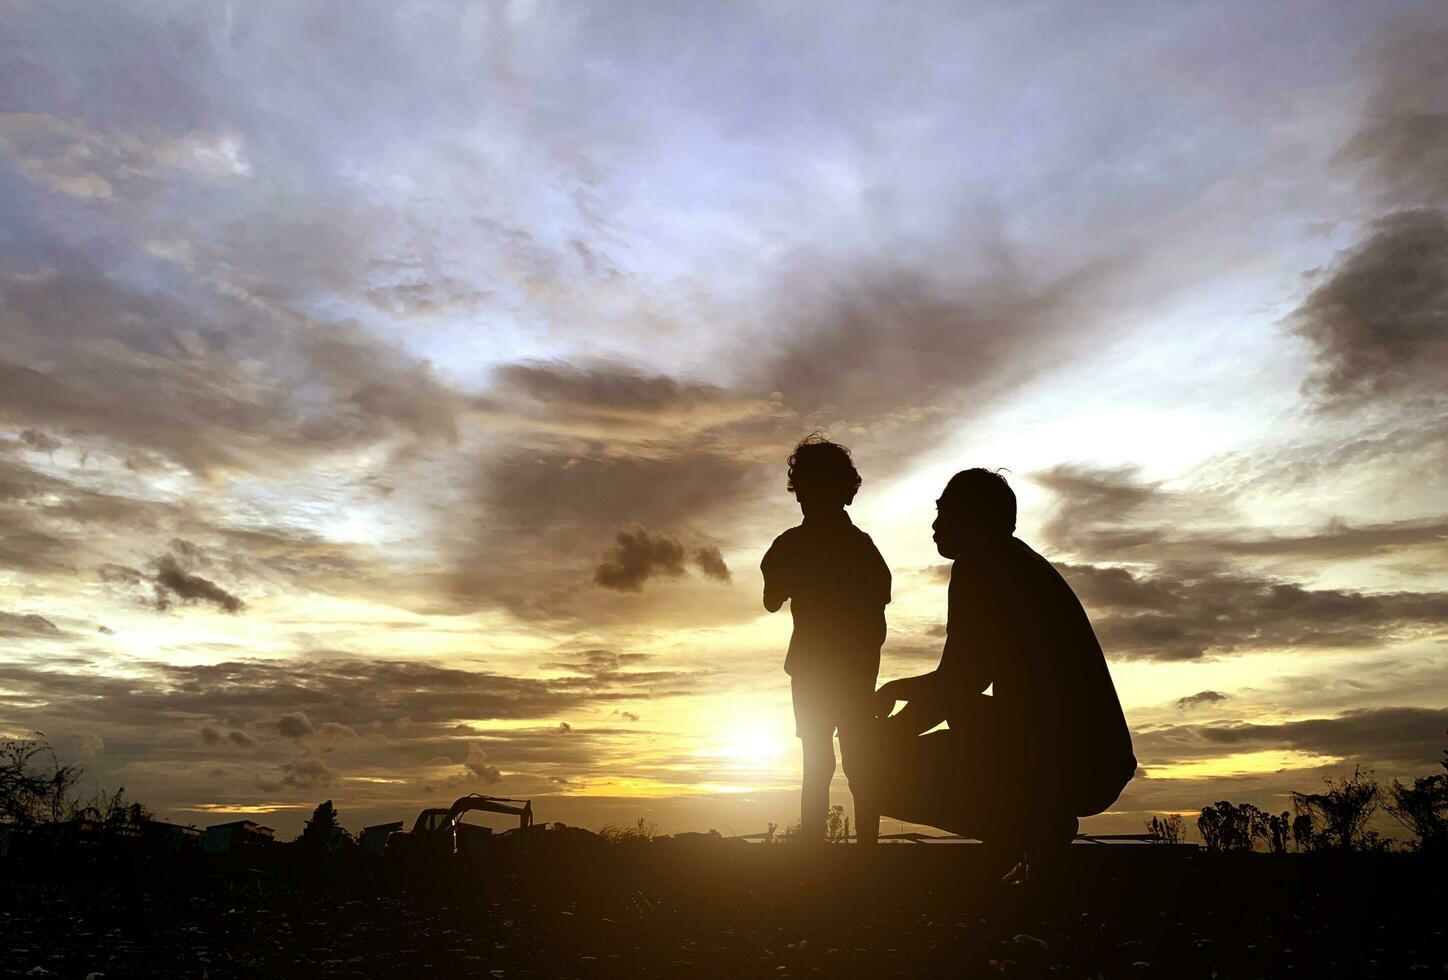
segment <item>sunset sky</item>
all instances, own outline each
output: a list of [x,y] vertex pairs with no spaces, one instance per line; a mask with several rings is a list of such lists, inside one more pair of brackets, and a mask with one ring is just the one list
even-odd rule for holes
[[852,510],[895,575],[881,680],[931,669],[939,655],[948,569],[930,543],[935,496],[965,466],[1005,467],[1021,501],[1020,536],[1058,564],[1091,613],[1130,721],[1143,772],[1091,830],[1138,831],[1145,816],[1231,798],[1273,809],[1359,764],[1388,779],[1435,770],[1448,734],[1448,3],[1005,4],[92,2],[0,0],[0,736],[40,732],[95,785],[120,786],[172,819],[203,824],[244,812],[290,836],[317,801],[331,797],[352,830],[473,792],[534,799],[538,819],[594,827],[646,817],[663,829],[753,832],[797,819],[798,754],[782,663],[791,621],[761,608],[760,555],[799,514],[785,488],[784,457],[814,429],[852,447],[865,483]]

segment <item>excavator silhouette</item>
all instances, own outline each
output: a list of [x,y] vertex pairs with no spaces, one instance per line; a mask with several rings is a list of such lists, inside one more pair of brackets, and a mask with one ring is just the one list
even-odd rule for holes
[[457,859],[474,859],[486,854],[492,843],[492,828],[462,823],[462,816],[468,812],[481,811],[516,815],[519,819],[519,830],[525,837],[533,824],[531,801],[489,797],[477,794],[470,794],[458,799],[448,808],[431,808],[421,811],[411,831],[397,830],[388,836],[384,849],[384,858],[404,868],[444,867]]

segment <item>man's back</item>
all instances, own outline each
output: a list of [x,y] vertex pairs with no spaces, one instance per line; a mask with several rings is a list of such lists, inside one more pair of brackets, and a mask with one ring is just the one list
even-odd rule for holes
[[1128,728],[1100,646],[1086,614],[1070,586],[1046,559],[1015,537],[981,560],[957,562],[952,573],[946,663],[953,657],[979,659],[970,674],[988,678],[1023,766],[1073,769],[1094,781],[1099,778],[1126,780],[1135,766]]

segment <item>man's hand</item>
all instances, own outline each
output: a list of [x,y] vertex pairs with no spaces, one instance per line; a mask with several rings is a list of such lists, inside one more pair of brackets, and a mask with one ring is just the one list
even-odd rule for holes
[[898,701],[909,701],[913,694],[910,683],[915,678],[903,678],[888,682],[880,687],[874,694],[873,712],[876,717],[881,718],[889,717]]

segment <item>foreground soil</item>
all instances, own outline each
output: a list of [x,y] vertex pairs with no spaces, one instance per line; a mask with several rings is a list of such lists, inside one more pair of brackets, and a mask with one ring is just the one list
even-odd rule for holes
[[787,846],[662,841],[648,844],[548,849],[453,876],[403,879],[377,868],[273,870],[80,867],[5,871],[0,882],[0,966],[7,975],[137,977],[631,977],[1013,976],[1241,978],[1448,976],[1443,867],[1412,855],[1207,855],[1156,847],[1073,846],[1054,887],[1026,895],[999,887],[983,849],[969,846],[890,845],[869,856],[846,846],[811,855]]

